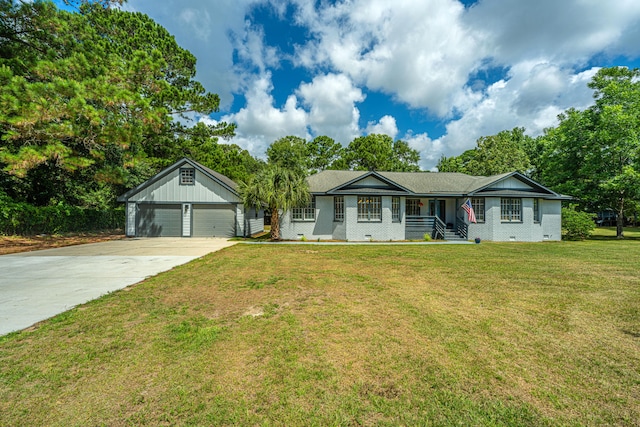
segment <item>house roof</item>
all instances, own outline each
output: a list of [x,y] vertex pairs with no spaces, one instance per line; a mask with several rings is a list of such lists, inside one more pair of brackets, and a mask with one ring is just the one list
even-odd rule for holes
[[237,195],[237,184],[229,178],[197,162],[187,158],[183,158],[170,166],[164,169],[157,174],[146,181],[125,193],[117,198],[117,201],[122,202],[126,202],[131,197],[171,173],[177,169],[187,166],[192,167],[211,179],[218,182],[232,192]]
[[[435,172],[395,172],[373,171],[341,171],[325,170],[307,178],[312,194],[369,194],[392,195],[433,195],[453,197],[477,196],[486,195],[521,197],[534,197],[567,200],[571,198],[554,192],[529,178],[517,172],[506,173],[487,177],[481,176],[473,176],[461,173]],[[498,183],[512,177],[524,183],[529,189],[516,188],[512,189],[496,187]],[[370,177],[380,180],[381,185],[359,185],[358,183]]]

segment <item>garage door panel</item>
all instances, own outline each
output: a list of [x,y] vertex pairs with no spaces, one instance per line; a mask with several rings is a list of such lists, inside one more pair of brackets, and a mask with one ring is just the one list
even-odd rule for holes
[[147,237],[179,237],[181,234],[181,205],[146,205],[142,204],[138,206],[136,218],[136,227],[138,236]]
[[231,237],[235,236],[235,209],[233,205],[193,205],[193,237]]

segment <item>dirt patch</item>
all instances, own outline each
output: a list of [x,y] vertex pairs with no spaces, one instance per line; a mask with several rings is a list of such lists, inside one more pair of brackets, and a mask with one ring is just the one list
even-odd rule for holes
[[123,230],[106,230],[108,231],[89,233],[70,233],[51,235],[17,236],[0,236],[0,255],[24,252],[68,246],[91,243],[122,239],[125,238]]

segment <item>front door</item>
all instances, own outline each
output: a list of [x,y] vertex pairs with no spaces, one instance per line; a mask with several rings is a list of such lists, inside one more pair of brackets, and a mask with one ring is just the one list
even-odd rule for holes
[[429,200],[429,211],[428,216],[436,216],[440,218],[444,222],[446,222],[446,212],[445,207],[446,205],[445,200]]

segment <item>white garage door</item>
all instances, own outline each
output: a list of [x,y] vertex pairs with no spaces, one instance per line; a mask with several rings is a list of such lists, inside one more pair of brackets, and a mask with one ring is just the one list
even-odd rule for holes
[[235,236],[235,207],[232,205],[193,205],[193,237],[231,237]]
[[179,237],[181,234],[182,222],[181,213],[181,205],[151,205],[139,204],[136,217],[136,235],[143,237]]

